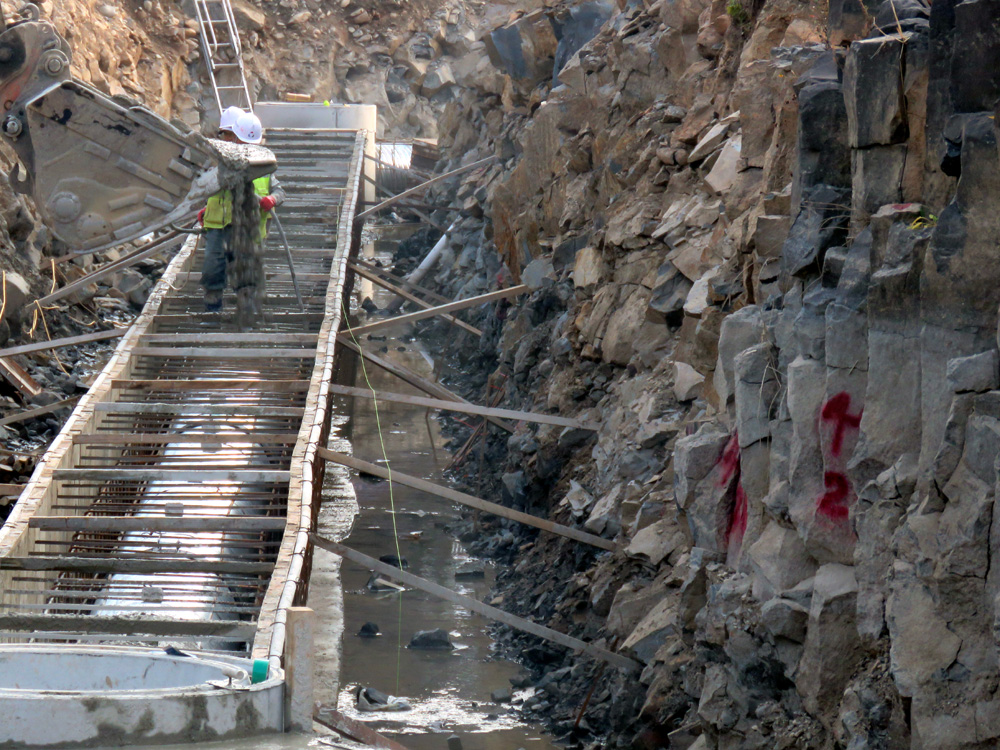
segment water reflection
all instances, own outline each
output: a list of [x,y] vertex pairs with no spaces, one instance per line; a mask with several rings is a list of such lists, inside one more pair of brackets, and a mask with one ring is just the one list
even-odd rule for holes
[[[339,710],[416,750],[446,747],[446,735],[458,733],[466,750],[552,747],[536,727],[525,723],[509,704],[492,703],[490,692],[510,687],[509,678],[521,671],[517,664],[495,658],[488,620],[451,603],[417,591],[374,593],[368,590],[369,571],[346,561],[342,569],[345,628]],[[473,559],[445,528],[460,515],[450,502],[394,483],[391,499],[388,482],[356,477],[354,484],[360,511],[347,545],[376,558],[398,552],[409,563],[409,572],[481,601],[488,598],[494,573],[487,567],[483,579],[456,579],[456,572]],[[426,408],[380,401],[381,436],[392,469],[446,485],[441,473],[451,455],[444,450],[436,419],[426,420]],[[432,357],[417,343],[405,342],[406,329],[389,329],[387,341],[360,341],[384,357],[432,379]],[[355,399],[350,437],[356,456],[374,462],[382,458],[374,405],[370,399]],[[374,715],[354,709],[354,690],[359,686],[375,688],[387,694],[403,697],[413,706],[412,711]],[[447,653],[406,649],[414,632],[439,628],[449,632],[456,649]],[[368,367],[367,375],[376,391],[415,393],[410,387],[383,371]],[[360,638],[356,634],[365,622],[375,622],[383,634],[376,639]],[[359,367],[357,386],[368,387]]]

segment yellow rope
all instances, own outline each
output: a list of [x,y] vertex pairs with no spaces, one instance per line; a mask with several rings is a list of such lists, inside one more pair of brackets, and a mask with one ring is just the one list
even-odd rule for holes
[[[392,474],[383,435],[376,392],[370,381],[365,365],[365,360],[361,352],[361,344],[355,336],[349,321],[349,313],[342,298],[343,319],[346,328],[359,352],[359,359],[364,380],[372,395],[377,430],[384,462],[386,466],[394,541],[397,559],[400,569],[402,569],[402,557],[399,544],[399,536],[397,527]],[[401,640],[402,618],[402,590],[397,595],[399,606],[398,611],[396,693],[399,693],[400,663],[400,658],[402,646]]]
[[2,300],[0,300],[0,322],[2,322],[4,316],[6,305],[6,283],[7,275],[6,270],[2,270]]
[[[39,303],[35,301],[36,308],[40,315],[46,335],[48,341],[52,340],[43,309]],[[70,374],[63,365],[58,355],[57,351],[53,348],[52,352],[59,367],[66,375],[71,377]]]

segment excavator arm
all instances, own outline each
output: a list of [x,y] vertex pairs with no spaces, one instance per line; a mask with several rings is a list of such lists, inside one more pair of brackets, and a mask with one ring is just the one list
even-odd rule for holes
[[54,234],[76,250],[93,251],[118,244],[190,217],[211,194],[240,180],[250,180],[274,171],[276,164],[273,154],[263,147],[227,144],[179,129],[146,108],[105,95],[70,76],[71,49],[52,24],[39,20],[38,9],[30,4],[21,9],[25,19],[5,26],[0,35],[0,139],[15,152],[19,161],[8,176],[15,191],[32,196],[44,220]]

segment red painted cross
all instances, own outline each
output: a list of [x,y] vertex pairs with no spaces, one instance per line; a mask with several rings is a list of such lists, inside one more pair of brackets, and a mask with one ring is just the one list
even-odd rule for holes
[[824,421],[831,421],[835,423],[831,452],[834,457],[839,457],[842,450],[845,432],[848,428],[859,429],[862,414],[861,410],[855,415],[850,415],[851,397],[847,392],[840,392],[827,401],[822,408],[821,416]]

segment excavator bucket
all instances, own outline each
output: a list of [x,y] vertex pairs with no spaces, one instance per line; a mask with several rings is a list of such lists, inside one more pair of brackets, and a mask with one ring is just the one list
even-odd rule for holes
[[14,190],[33,196],[43,219],[57,237],[79,251],[93,251],[133,239],[168,225],[189,219],[209,196],[226,187],[273,172],[277,164],[272,153],[264,147],[227,144],[181,130],[145,108],[128,103],[121,103],[70,77],[68,47],[50,24],[27,20],[7,28],[0,36],[0,103],[3,107],[2,138],[16,151],[20,161],[9,177]]

